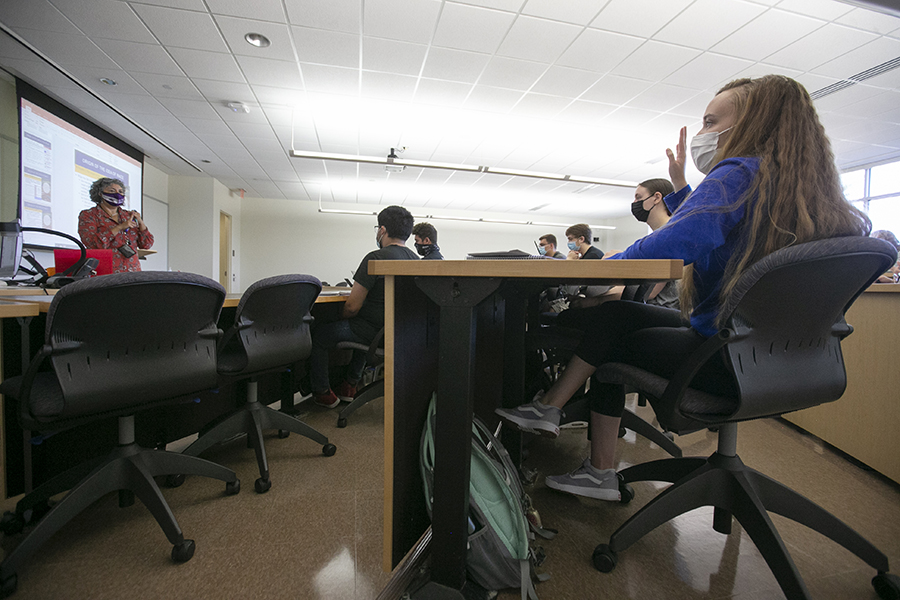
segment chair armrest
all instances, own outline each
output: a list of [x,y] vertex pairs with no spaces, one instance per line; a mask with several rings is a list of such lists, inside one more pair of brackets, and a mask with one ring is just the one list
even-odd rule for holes
[[53,354],[53,347],[49,344],[44,344],[32,360],[23,376],[21,385],[19,389],[19,398],[16,399],[25,406],[30,396],[31,390],[34,379],[45,359]]
[[377,352],[384,337],[385,329],[386,328],[382,327],[370,344],[367,352],[366,359],[366,364],[374,364],[377,357]]

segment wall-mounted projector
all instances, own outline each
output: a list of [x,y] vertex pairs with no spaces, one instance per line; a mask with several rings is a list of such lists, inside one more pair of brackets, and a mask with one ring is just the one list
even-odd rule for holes
[[[393,161],[399,159],[395,151],[395,148],[391,148],[388,157],[387,155],[388,164],[386,164],[384,168],[386,172],[393,173],[398,173],[403,171],[407,167],[404,165],[392,164]],[[405,146],[398,151],[402,152],[405,150]]]

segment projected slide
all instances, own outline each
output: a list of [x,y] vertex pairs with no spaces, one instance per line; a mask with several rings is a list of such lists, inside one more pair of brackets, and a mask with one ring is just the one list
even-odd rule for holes
[[[77,237],[78,213],[95,205],[89,199],[89,189],[92,182],[101,177],[115,178],[124,182],[127,190],[125,208],[141,210],[142,163],[101,141],[22,97],[21,102],[22,153],[21,170],[21,216],[23,226],[38,227],[57,230]],[[63,238],[29,232],[25,239],[26,243],[45,246],[75,247]]]

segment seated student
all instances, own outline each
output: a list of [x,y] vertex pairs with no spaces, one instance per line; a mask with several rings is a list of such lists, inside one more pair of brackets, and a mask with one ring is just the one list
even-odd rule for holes
[[[654,232],[668,222],[671,216],[671,212],[663,200],[675,191],[673,185],[667,179],[656,178],[642,182],[636,187],[631,208],[632,214],[638,221],[647,223]],[[615,286],[606,293],[598,296],[589,297],[575,296],[569,302],[570,309],[560,314],[565,316],[557,324],[568,327],[574,327],[574,320],[578,318],[577,311],[570,310],[598,306],[604,302],[621,299],[624,286]],[[677,281],[673,280],[655,285],[647,297],[646,303],[678,309],[678,288]]]
[[[897,283],[900,278],[900,256],[896,264],[887,272],[878,278],[877,283]],[[900,242],[894,234],[888,230],[878,230],[872,232],[871,237],[884,240],[893,245],[896,250],[900,251]]]
[[556,259],[566,259],[565,255],[557,250],[557,239],[555,235],[551,234],[544,234],[539,239],[538,250],[541,256],[544,256]]
[[[690,353],[698,348],[722,326],[720,311],[741,275],[756,262],[778,249],[806,242],[844,236],[867,236],[872,228],[868,217],[845,200],[831,148],[808,92],[797,82],[780,74],[751,79],[738,79],[724,86],[711,101],[704,114],[700,131],[691,141],[691,154],[697,169],[708,176],[688,197],[684,177],[686,128],[682,128],[675,154],[668,150],[670,175],[678,190],[667,203],[675,212],[669,223],[610,259],[682,259],[688,266],[682,286],[682,311],[691,318],[688,323],[679,311],[631,302],[606,302],[599,307],[567,369],[540,402],[497,411],[501,417],[524,430],[557,437],[560,408],[596,369],[607,362],[625,362],[670,379]],[[625,398],[624,386],[596,382],[598,396],[591,408],[591,455],[572,473],[546,477],[547,487],[577,495],[611,501],[620,500],[614,452]],[[697,387],[712,394],[734,395],[734,377],[721,360],[711,359],[705,366]]]
[[365,366],[365,352],[355,352],[348,368],[346,377],[334,393],[331,388],[329,377],[329,350],[345,340],[369,345],[384,325],[384,277],[368,274],[368,262],[375,260],[418,260],[417,256],[404,245],[412,231],[414,219],[406,209],[398,206],[389,206],[378,213],[375,239],[379,249],[368,253],[362,260],[354,275],[354,283],[342,310],[342,320],[315,326],[312,335],[313,345],[310,358],[310,377],[314,401],[319,405],[328,408],[335,408],[341,400],[351,402],[356,392],[356,387]]
[[424,259],[437,260],[443,260],[443,256],[437,243],[437,232],[434,226],[426,222],[420,222],[414,226],[412,232],[414,236],[416,252]]
[[603,258],[603,252],[591,245],[592,237],[592,232],[589,225],[583,223],[570,226],[566,231],[569,252],[567,258],[568,260],[590,259],[599,259]]

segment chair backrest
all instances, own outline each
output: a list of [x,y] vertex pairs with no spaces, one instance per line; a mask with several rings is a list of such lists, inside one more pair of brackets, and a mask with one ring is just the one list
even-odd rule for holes
[[837,238],[801,244],[777,251],[762,259],[743,274],[721,313],[727,317],[728,329],[734,332],[725,349],[738,385],[740,405],[731,419],[739,420],[783,413],[837,400],[846,388],[846,375],[839,341],[853,330],[844,322],[844,314],[858,296],[895,262],[897,253],[894,248],[882,240],[858,236]]
[[312,320],[310,311],[322,288],[320,281],[313,276],[291,274],[272,277],[255,282],[245,291],[237,308],[234,325],[225,334],[220,355],[220,372],[231,374],[242,374],[262,372],[289,365],[308,357],[311,351],[310,324]]
[[648,284],[630,285],[624,287],[621,297],[622,300],[625,300],[644,303],[655,285],[653,282]]
[[64,406],[57,418],[68,418],[126,409],[215,387],[217,381],[216,364],[216,344],[219,333],[216,322],[225,297],[223,286],[207,278],[189,273],[139,272],[108,275],[75,282],[62,288],[55,296],[47,313],[44,353],[48,355],[62,391]]

